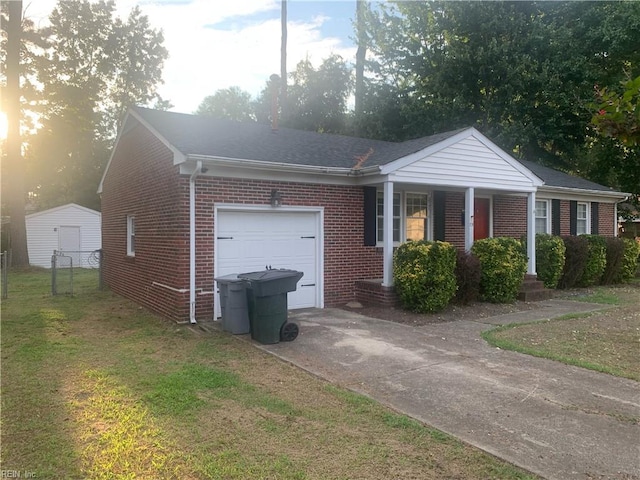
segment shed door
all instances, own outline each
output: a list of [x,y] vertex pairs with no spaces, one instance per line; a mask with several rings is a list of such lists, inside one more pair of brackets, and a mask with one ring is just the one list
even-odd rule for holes
[[[297,291],[288,293],[288,305],[290,309],[295,309],[320,306],[319,236],[320,234],[319,213],[313,212],[262,211],[220,211],[217,218],[216,233],[216,276],[264,270],[266,266],[293,269],[305,273],[297,285]],[[216,311],[219,304],[216,300]]]
[[81,248],[80,233],[80,226],[59,226],[59,241],[58,250],[64,253],[68,256],[72,258],[74,267],[81,267],[80,260],[81,257],[80,252]]

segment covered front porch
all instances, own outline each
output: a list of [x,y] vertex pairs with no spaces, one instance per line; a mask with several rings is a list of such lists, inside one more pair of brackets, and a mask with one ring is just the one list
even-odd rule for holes
[[537,188],[543,184],[542,180],[474,129],[469,129],[444,141],[382,166],[376,174],[363,177],[365,228],[365,244],[382,250],[382,279],[367,279],[357,282],[356,289],[358,298],[378,297],[382,303],[389,303],[393,290],[393,255],[395,247],[408,240],[433,240],[446,241],[468,252],[477,239],[501,236],[526,237],[528,260],[527,274],[535,277],[535,209]]

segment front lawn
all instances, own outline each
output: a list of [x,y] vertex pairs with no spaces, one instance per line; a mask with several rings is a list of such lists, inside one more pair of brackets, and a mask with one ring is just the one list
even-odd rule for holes
[[584,315],[573,315],[549,321],[510,325],[496,328],[484,333],[483,337],[493,345],[502,348],[560,361],[570,364],[640,381],[640,282],[636,281],[627,285],[574,290],[567,295],[568,299],[598,303],[602,303],[604,310]]
[[49,272],[10,273],[8,299],[2,302],[2,470],[43,478],[83,479],[88,478],[272,479],[487,478],[502,479],[535,478],[523,471],[404,416],[399,415],[362,396],[323,382],[257,349],[241,339],[222,333],[209,334],[193,327],[176,325],[158,318],[119,296],[77,283],[78,296],[50,296]]

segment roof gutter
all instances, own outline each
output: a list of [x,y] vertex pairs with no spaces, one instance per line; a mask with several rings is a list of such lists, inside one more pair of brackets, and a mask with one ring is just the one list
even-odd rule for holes
[[195,181],[197,176],[202,173],[202,161],[197,161],[196,166],[190,177],[189,186],[189,201],[190,237],[190,256],[189,254],[190,262],[190,280],[189,295],[190,315],[189,319],[191,324],[197,323],[196,318],[196,296],[195,292],[196,288],[196,260],[195,256],[196,252],[195,203]]
[[567,193],[597,196],[601,197],[618,198],[622,201],[626,200],[631,194],[623,192],[602,190],[596,190],[584,189],[565,187],[560,187],[545,185],[538,187],[539,191],[550,192]]
[[198,162],[207,161],[205,162],[220,166],[237,167],[282,171],[345,176],[358,176],[372,173],[376,173],[380,171],[380,166],[374,166],[362,169],[358,169],[339,167],[333,167],[306,165],[300,165],[281,162],[273,162],[225,157],[191,154],[187,156],[187,160],[194,160]]

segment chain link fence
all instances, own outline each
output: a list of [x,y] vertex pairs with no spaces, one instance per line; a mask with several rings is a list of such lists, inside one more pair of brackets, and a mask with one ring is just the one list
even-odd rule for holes
[[88,291],[102,290],[103,286],[102,270],[103,264],[103,255],[102,250],[86,251],[59,251],[55,250],[51,258],[51,292],[53,296],[60,295],[72,295]]

